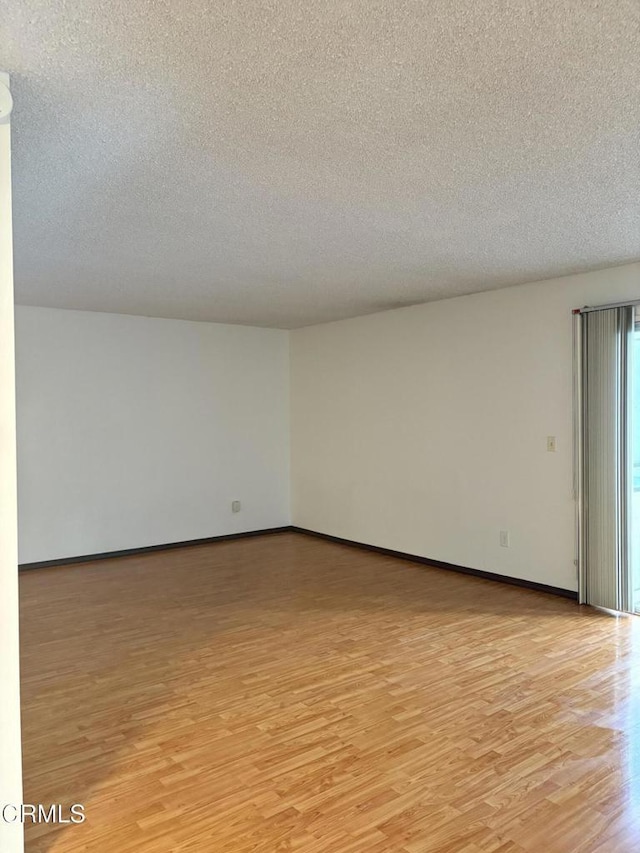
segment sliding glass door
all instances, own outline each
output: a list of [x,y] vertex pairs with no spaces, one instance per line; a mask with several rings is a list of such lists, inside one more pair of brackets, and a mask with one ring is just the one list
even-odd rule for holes
[[636,543],[640,529],[640,516],[635,520],[635,458],[640,464],[640,433],[635,441],[635,425],[640,419],[634,415],[640,404],[635,376],[640,376],[640,370],[634,370],[636,359],[636,329],[634,308],[628,304],[577,310],[578,372],[578,455],[579,535],[579,602],[614,611],[633,612],[640,604],[640,582],[635,582],[634,569],[640,557]]
[[631,489],[628,524],[629,550],[633,595],[633,610],[640,614],[640,313],[636,305],[631,345],[629,349],[630,364],[629,365],[630,386],[629,425],[630,447],[629,457]]

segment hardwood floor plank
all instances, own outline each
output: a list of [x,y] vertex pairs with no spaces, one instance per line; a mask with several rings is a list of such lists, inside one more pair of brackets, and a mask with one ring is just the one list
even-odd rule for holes
[[415,564],[294,533],[274,535],[29,572],[21,575],[21,636],[25,803],[84,803],[88,820],[81,825],[26,824],[27,853],[214,851],[218,853],[360,853],[633,853],[640,848],[640,632],[638,618],[615,619],[571,601]]

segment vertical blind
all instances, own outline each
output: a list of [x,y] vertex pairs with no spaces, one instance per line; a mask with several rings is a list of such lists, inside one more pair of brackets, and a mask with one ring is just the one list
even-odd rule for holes
[[634,307],[621,306],[579,314],[580,366],[579,487],[579,567],[579,596],[581,602],[611,609],[629,611],[632,605],[627,522],[631,483],[628,473],[630,371],[629,362],[630,339],[633,329]]

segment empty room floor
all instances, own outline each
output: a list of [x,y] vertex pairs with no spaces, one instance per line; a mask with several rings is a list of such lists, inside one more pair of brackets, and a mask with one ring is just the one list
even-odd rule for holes
[[113,560],[25,572],[20,576],[25,803],[83,803],[87,818],[83,825],[26,825],[27,852],[117,851],[127,853],[302,851],[306,853],[424,853],[634,851],[640,847],[640,780],[639,619],[614,619],[568,600],[422,566],[295,533],[283,533]]

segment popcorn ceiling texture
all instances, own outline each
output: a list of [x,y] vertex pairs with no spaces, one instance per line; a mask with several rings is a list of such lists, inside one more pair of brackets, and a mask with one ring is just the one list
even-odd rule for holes
[[19,303],[272,326],[293,327],[640,259],[640,4],[635,0],[367,0],[206,2],[202,0],[0,0],[0,66],[12,73],[14,150],[16,292]]

